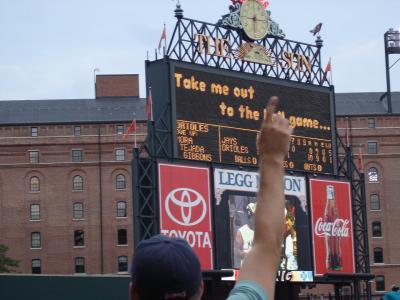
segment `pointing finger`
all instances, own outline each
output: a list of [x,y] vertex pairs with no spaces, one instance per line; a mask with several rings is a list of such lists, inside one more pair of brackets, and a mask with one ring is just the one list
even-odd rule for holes
[[279,100],[280,99],[276,96],[272,96],[269,100],[267,106],[266,118],[267,122],[271,122],[273,116],[276,111],[276,110]]

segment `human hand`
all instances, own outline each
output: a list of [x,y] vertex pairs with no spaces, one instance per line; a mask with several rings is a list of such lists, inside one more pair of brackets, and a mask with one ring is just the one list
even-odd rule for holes
[[257,139],[257,148],[259,152],[260,161],[262,162],[266,160],[273,160],[281,162],[284,158],[288,151],[289,147],[289,138],[292,133],[293,129],[289,126],[289,121],[280,115],[275,113],[279,101],[279,97],[273,96],[269,100],[267,106],[267,111],[266,116],[262,123],[261,127],[260,132]]

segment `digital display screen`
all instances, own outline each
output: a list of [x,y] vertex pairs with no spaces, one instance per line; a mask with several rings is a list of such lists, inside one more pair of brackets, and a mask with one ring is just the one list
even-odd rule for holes
[[[259,188],[259,173],[233,169],[227,169],[215,168],[214,173],[215,223],[214,232],[216,240],[216,255],[218,267],[222,269],[227,268],[240,269],[244,258],[253,246],[254,237],[255,215],[257,208],[257,192]],[[308,275],[312,274],[312,257],[310,249],[310,236],[309,211],[307,204],[306,179],[302,176],[293,176],[285,175],[284,180],[285,206],[285,222],[279,269],[277,277],[278,281],[312,281]]]
[[332,117],[330,92],[313,89],[300,88],[287,85],[267,82],[258,76],[244,77],[239,75],[201,71],[177,66],[173,69],[172,78],[172,90],[175,97],[176,125],[176,154],[178,158],[200,161],[253,166],[258,166],[258,158],[256,146],[256,138],[264,115],[267,102],[271,96],[278,96],[280,100],[278,107],[278,112],[288,119],[294,131],[290,141],[290,147],[284,163],[285,169],[333,174]]

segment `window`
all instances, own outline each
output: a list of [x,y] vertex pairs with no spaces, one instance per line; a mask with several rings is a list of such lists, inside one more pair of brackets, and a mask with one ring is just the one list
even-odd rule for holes
[[74,136],[80,136],[81,134],[81,126],[74,126]]
[[122,190],[126,189],[126,180],[124,175],[122,174],[120,174],[116,176],[116,189],[118,190]]
[[368,128],[375,128],[375,118],[368,118]]
[[41,260],[39,259],[33,259],[31,263],[32,270],[32,274],[41,274]]
[[375,277],[376,287],[376,291],[385,291],[385,281],[384,276],[379,275]]
[[118,259],[118,272],[127,272],[128,270],[128,260],[127,256],[119,256]]
[[372,167],[371,167],[368,172],[368,180],[370,183],[379,182],[379,177],[378,170],[376,168]]
[[41,248],[41,236],[40,232],[32,232],[31,235],[31,248]]
[[124,125],[116,125],[116,133],[121,135],[124,134]]
[[368,145],[368,154],[377,154],[378,151],[377,146],[377,142],[369,142],[367,143]]
[[74,233],[74,246],[76,247],[80,247],[84,246],[84,231],[82,230],[75,230]]
[[34,150],[30,151],[29,152],[29,159],[30,163],[39,163],[39,151],[36,150],[32,151]]
[[29,188],[30,192],[39,192],[40,190],[40,182],[38,177],[35,176],[30,178],[30,184]]
[[372,236],[375,237],[380,237],[382,236],[381,223],[380,221],[376,221],[372,222]]
[[115,159],[118,161],[124,161],[125,159],[125,149],[116,149],[115,152]]
[[372,194],[370,197],[370,209],[373,210],[380,210],[380,202],[379,195],[375,194]]
[[117,217],[127,217],[127,206],[126,202],[122,201],[121,201],[117,203]]
[[81,257],[76,257],[75,260],[75,273],[85,273],[85,258]]
[[83,161],[82,154],[82,150],[72,150],[72,161],[75,162],[81,162]]
[[30,207],[30,220],[40,220],[40,205],[38,204],[32,204]]
[[83,203],[78,202],[73,204],[73,219],[83,219],[84,217],[83,207]]
[[38,128],[36,127],[31,127],[31,136],[33,137],[37,137],[38,135]]
[[119,229],[118,232],[118,245],[127,245],[127,230],[125,229]]
[[381,247],[378,247],[374,248],[374,263],[383,263],[383,249]]
[[73,190],[76,191],[82,191],[83,189],[83,178],[81,176],[77,175],[73,177]]

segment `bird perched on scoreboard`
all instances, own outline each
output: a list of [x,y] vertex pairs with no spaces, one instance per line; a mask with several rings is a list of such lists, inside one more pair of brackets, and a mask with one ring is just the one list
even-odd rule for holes
[[321,31],[322,25],[322,23],[318,23],[311,31],[310,29],[310,33],[313,33],[313,37],[314,36]]

